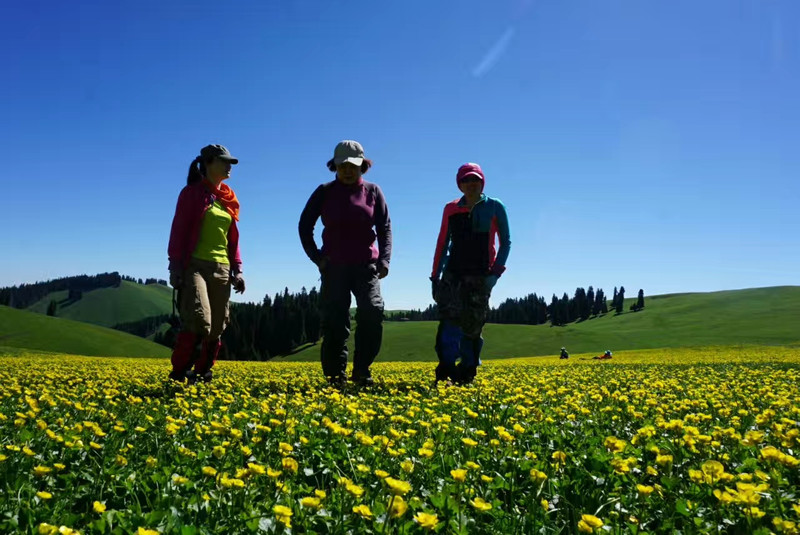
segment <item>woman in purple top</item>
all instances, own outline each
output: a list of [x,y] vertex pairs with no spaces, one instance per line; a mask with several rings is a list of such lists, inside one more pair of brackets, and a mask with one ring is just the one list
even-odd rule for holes
[[[341,385],[345,383],[348,351],[346,343],[350,333],[350,315],[351,293],[355,296],[357,306],[352,381],[361,385],[372,384],[370,367],[381,348],[384,304],[380,291],[380,280],[388,275],[391,252],[391,225],[387,205],[381,189],[375,184],[363,180],[362,176],[372,165],[371,160],[365,158],[363,148],[357,141],[345,140],[336,145],[333,158],[326,163],[329,170],[336,173],[335,181],[318,186],[309,199],[300,217],[299,226],[300,239],[306,254],[318,267],[321,274],[320,306],[322,335],[321,358],[323,373],[332,384]],[[323,223],[322,248],[318,248],[314,238],[314,226],[320,217]]]

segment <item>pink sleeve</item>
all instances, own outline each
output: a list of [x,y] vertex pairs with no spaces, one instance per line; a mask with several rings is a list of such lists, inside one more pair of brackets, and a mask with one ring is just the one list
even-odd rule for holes
[[168,248],[169,268],[170,271],[184,269],[185,254],[189,238],[191,215],[191,205],[190,192],[186,186],[179,195],[175,212],[172,224]]

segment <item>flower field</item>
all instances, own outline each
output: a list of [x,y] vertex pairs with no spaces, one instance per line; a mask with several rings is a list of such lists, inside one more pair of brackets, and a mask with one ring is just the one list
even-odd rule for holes
[[431,363],[377,363],[373,368],[378,383],[371,389],[338,391],[325,387],[316,363],[219,363],[213,384],[188,387],[166,384],[167,361],[32,355],[0,356],[0,533],[397,533],[800,533],[800,349],[762,347],[620,352],[610,361],[546,358],[491,361],[480,368],[476,384],[464,388],[433,385]]

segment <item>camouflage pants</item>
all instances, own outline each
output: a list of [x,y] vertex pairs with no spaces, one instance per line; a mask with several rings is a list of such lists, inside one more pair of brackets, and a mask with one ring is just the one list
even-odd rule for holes
[[486,286],[486,276],[465,276],[457,277],[446,273],[437,286],[436,297],[440,320],[456,324],[468,338],[475,338],[480,336],[487,317],[490,293]]
[[482,276],[454,276],[446,272],[437,287],[435,296],[439,311],[440,322],[438,327],[435,348],[440,362],[436,370],[437,380],[451,379],[457,382],[469,382],[474,379],[477,367],[480,363],[480,352],[483,345],[481,334],[488,312],[490,291],[486,286],[486,278]]

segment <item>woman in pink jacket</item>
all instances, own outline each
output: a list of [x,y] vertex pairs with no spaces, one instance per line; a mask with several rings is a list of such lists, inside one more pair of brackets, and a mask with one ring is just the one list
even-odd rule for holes
[[233,190],[222,182],[230,177],[231,167],[239,162],[223,145],[207,145],[190,165],[186,185],[180,193],[172,225],[168,249],[170,283],[178,292],[178,301],[182,327],[177,336],[172,356],[172,370],[168,378],[193,383],[200,379],[208,383],[212,378],[212,369],[221,348],[220,336],[229,322],[229,303],[231,286],[239,293],[244,293],[245,284],[242,274],[237,222],[239,218],[239,203]]

